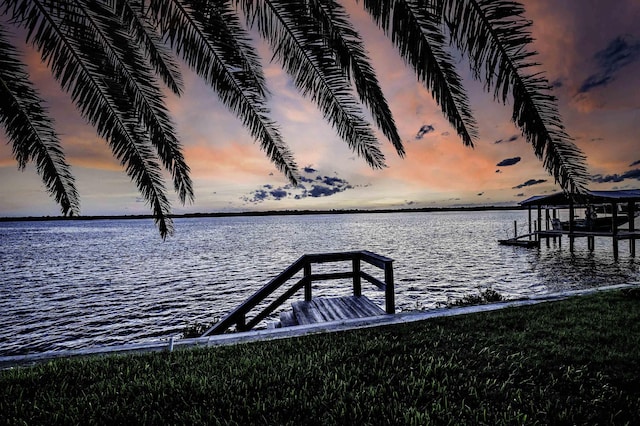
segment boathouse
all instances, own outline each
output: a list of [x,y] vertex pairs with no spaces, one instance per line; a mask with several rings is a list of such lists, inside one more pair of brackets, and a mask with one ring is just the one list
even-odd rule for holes
[[[568,194],[561,192],[544,196],[535,196],[518,203],[529,210],[529,233],[539,241],[545,238],[548,247],[550,239],[557,239],[561,245],[561,237],[565,235],[569,238],[570,250],[574,251],[574,239],[579,238],[587,238],[589,250],[594,250],[595,237],[611,238],[614,256],[618,258],[619,240],[629,240],[630,255],[635,257],[636,245],[636,240],[640,238],[640,232],[637,228],[635,222],[640,201],[640,188],[631,190],[587,191],[583,194]],[[534,208],[537,212],[537,220],[532,220],[532,216]],[[568,217],[561,217],[561,213],[568,214]]]

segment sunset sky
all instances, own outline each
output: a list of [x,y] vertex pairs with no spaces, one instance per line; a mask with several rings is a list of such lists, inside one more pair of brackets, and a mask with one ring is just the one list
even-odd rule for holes
[[[379,133],[388,168],[373,171],[348,148],[311,102],[303,99],[277,63],[270,63],[266,45],[258,42],[272,96],[269,107],[296,159],[302,175],[302,187],[291,188],[238,121],[218,100],[214,92],[184,67],[185,93],[179,98],[169,95],[167,100],[193,176],[196,203],[182,207],[172,191],[173,213],[295,209],[388,208],[487,205],[513,205],[530,196],[559,190],[516,127],[510,121],[510,105],[500,105],[476,82],[465,78],[480,135],[474,150],[464,147],[429,94],[404,64],[387,39],[356,5],[348,4],[365,41],[405,145],[407,156],[399,159],[390,143]],[[640,6],[639,0],[528,0],[523,2],[533,23],[534,45],[549,81],[553,84],[567,131],[586,155],[591,180],[590,189],[640,188]],[[81,196],[82,215],[147,213],[151,212],[102,139],[82,119],[36,56],[25,49],[29,70],[52,113]],[[0,134],[0,216],[26,216],[59,215],[59,208],[47,194],[33,165],[20,173],[2,128]],[[459,71],[468,78],[468,66],[461,61]]]

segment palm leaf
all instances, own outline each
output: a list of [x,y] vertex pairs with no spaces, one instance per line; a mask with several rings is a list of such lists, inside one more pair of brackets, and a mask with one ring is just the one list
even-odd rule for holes
[[95,40],[101,51],[104,51],[108,62],[102,66],[109,67],[112,81],[121,81],[135,112],[148,132],[152,143],[165,167],[172,175],[175,189],[182,203],[193,200],[193,190],[188,167],[186,163],[170,117],[164,103],[164,96],[156,84],[153,72],[147,65],[136,46],[131,44],[129,34],[114,14],[99,2],[88,2],[86,7],[78,7],[79,16],[77,24],[86,38],[90,36]]
[[375,0],[364,0],[365,7],[380,27],[392,40],[405,60],[414,70],[417,77],[430,91],[446,117],[466,146],[473,146],[477,135],[477,126],[469,105],[467,96],[450,54],[444,48],[445,38],[440,27],[440,17],[436,15],[426,6],[424,1],[408,0],[398,0],[386,2],[379,2]]
[[291,76],[301,95],[309,97],[315,102],[327,121],[332,123],[338,134],[358,155],[364,158],[371,167],[378,168],[384,167],[384,156],[380,150],[378,142],[368,122],[364,119],[359,103],[352,93],[350,84],[333,57],[333,53],[325,44],[316,21],[310,17],[304,2],[297,0],[266,0],[261,2],[242,1],[241,4],[250,25],[256,26],[265,39],[270,42],[274,56]]
[[[207,30],[210,22],[224,22],[223,15],[207,17],[197,13],[188,3],[175,0],[151,0],[149,6],[152,16],[156,19],[164,36],[187,64],[211,86],[225,105],[239,116],[253,137],[260,141],[261,147],[276,166],[293,184],[297,183],[298,170],[290,151],[284,142],[276,125],[270,118],[264,95],[266,91],[260,84],[261,80],[260,73],[253,68],[254,63],[245,59],[255,55],[248,52],[237,53],[237,49],[249,49],[243,40],[248,38],[242,30],[238,35],[230,32],[233,26],[221,25],[212,33]],[[207,11],[211,14],[220,13],[220,8],[212,7]]]
[[588,179],[585,157],[564,130],[560,119],[555,97],[551,93],[551,87],[542,73],[529,73],[528,69],[537,64],[531,60],[537,54],[527,48],[532,39],[529,30],[531,22],[523,18],[524,8],[517,2],[505,0],[442,0],[443,19],[449,24],[453,41],[470,59],[476,77],[484,81],[488,90],[492,90],[496,99],[506,102],[511,95],[514,103],[512,119],[532,146],[537,157],[543,160],[543,165],[565,191],[584,192]]
[[311,16],[319,23],[322,34],[327,38],[329,47],[335,51],[335,58],[344,73],[352,79],[360,98],[364,105],[368,106],[378,126],[394,146],[400,156],[404,156],[405,151],[391,112],[383,92],[379,85],[375,71],[372,67],[360,35],[352,25],[346,12],[342,6],[334,0],[313,0],[309,2]]
[[114,0],[111,6],[113,13],[119,16],[122,21],[122,25],[127,28],[135,43],[144,48],[145,53],[156,73],[172,91],[175,95],[181,95],[183,90],[183,83],[180,69],[171,52],[162,41],[149,21],[144,15],[143,3],[139,0]]
[[12,148],[13,154],[21,171],[31,161],[35,162],[37,171],[49,192],[60,206],[63,215],[77,215],[79,211],[78,195],[71,172],[62,152],[59,139],[53,128],[53,123],[43,105],[44,103],[30,82],[25,66],[20,60],[15,48],[9,41],[4,29],[0,26],[0,122],[4,127]]
[[221,53],[221,57],[228,67],[235,67],[241,69],[242,73],[236,71],[236,75],[246,81],[247,85],[258,91],[262,97],[266,97],[268,92],[261,62],[252,42],[251,38],[243,26],[236,11],[231,6],[229,0],[187,0],[196,20],[200,22],[207,34],[215,34],[217,40],[216,44]]
[[59,3],[48,6],[38,0],[5,0],[11,7],[14,20],[24,26],[28,30],[27,40],[39,50],[43,61],[47,64],[63,90],[69,92],[72,100],[85,119],[95,127],[99,135],[107,140],[115,157],[119,159],[128,174],[136,184],[142,195],[151,205],[156,223],[163,238],[173,231],[170,209],[162,176],[147,136],[138,124],[139,116],[121,108],[131,102],[122,90],[114,90],[112,81],[103,79],[106,64],[111,63],[107,55],[93,38],[88,38],[82,26],[84,12],[78,9],[76,4],[65,3],[63,9]]

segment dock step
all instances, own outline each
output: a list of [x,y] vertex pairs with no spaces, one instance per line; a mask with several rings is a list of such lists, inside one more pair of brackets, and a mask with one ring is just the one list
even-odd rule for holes
[[[292,325],[302,325],[348,319],[363,318],[382,315],[386,314],[384,310],[375,304],[365,296],[344,296],[346,297],[328,298],[315,298],[310,301],[297,301],[292,303],[293,310],[285,313],[281,313],[281,321],[283,328],[286,323]],[[291,319],[295,319],[295,324],[290,324]],[[285,317],[287,321],[283,321],[283,314],[287,314]]]
[[298,323],[293,312],[294,311],[284,311],[279,314],[280,320],[280,326],[283,327],[287,327],[291,326],[298,325]]

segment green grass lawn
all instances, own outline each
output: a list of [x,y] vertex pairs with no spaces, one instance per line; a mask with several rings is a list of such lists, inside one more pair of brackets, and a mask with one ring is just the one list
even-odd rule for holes
[[58,360],[28,368],[0,371],[0,424],[273,424],[580,424],[640,424],[640,299],[635,291],[614,291],[557,302],[376,328],[216,348],[151,354]]

